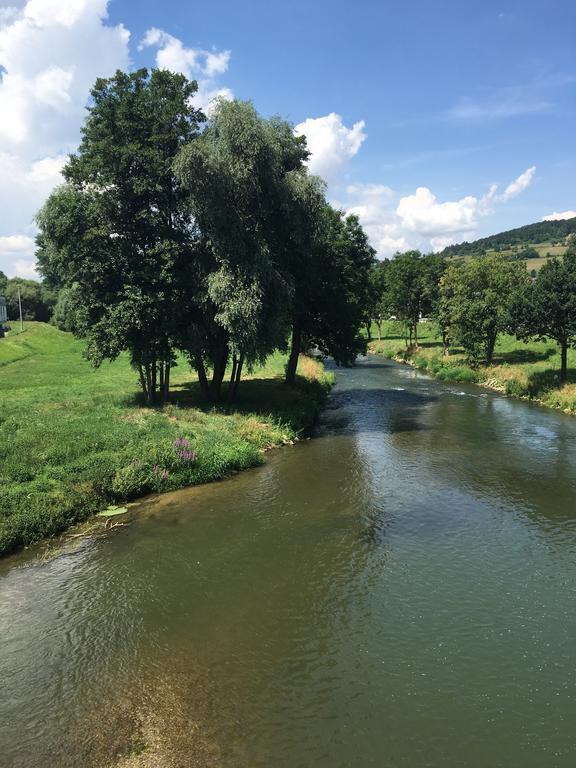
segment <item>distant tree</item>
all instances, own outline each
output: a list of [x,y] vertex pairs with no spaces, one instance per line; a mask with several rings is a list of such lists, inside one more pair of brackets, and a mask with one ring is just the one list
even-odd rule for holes
[[543,265],[534,281],[527,285],[515,295],[510,312],[510,329],[519,339],[526,340],[533,338],[543,340],[554,339],[561,348],[561,366],[560,377],[563,382],[567,380],[567,361],[568,347],[576,345],[576,253],[567,253],[562,260],[555,258],[549,260]]
[[78,152],[72,156],[62,172],[67,183],[52,194],[38,216],[38,259],[42,273],[55,287],[73,288],[66,299],[75,316],[74,332],[87,338],[86,356],[97,366],[105,359],[114,359],[124,350],[128,351],[133,365],[139,372],[141,387],[149,404],[168,397],[170,369],[174,361],[175,328],[194,291],[192,272],[186,268],[199,244],[196,230],[173,171],[173,161],[182,145],[195,137],[204,116],[190,104],[198,86],[181,75],[165,71],[142,69],[129,74],[118,72],[113,78],[96,80]]
[[8,279],[4,272],[0,270],[0,295],[4,295],[5,290],[7,285]]
[[520,261],[530,259],[541,258],[539,253],[534,247],[530,246],[519,250],[513,254],[510,258],[510,260],[516,260]]
[[390,262],[387,258],[375,263],[371,269],[369,274],[370,286],[370,317],[375,321],[378,328],[378,339],[381,340],[382,332],[382,323],[390,314],[390,301],[388,281],[388,273]]
[[494,255],[451,263],[441,279],[440,298],[440,309],[442,321],[450,338],[462,345],[469,358],[476,363],[491,364],[498,334],[509,327],[509,310],[514,293],[528,282],[529,278],[524,265],[520,263],[507,261],[504,256]]
[[418,343],[418,323],[425,305],[426,293],[424,274],[424,260],[420,251],[408,251],[403,253],[398,253],[391,262],[387,273],[390,307],[394,314],[405,326],[407,334],[407,347]]
[[7,310],[9,319],[14,320],[19,317],[18,291],[20,291],[23,319],[46,322],[50,320],[56,300],[55,293],[38,281],[16,277],[7,280],[3,292],[7,301]]

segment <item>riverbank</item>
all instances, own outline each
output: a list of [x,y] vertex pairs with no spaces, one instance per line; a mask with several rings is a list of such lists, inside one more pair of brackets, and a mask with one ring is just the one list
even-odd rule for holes
[[56,534],[108,507],[153,492],[160,492],[218,480],[262,462],[265,450],[294,441],[311,429],[333,380],[318,361],[302,357],[297,387],[291,389],[284,387],[282,378],[286,357],[278,352],[241,382],[235,406],[206,407],[202,402],[196,380],[183,359],[174,370],[171,404],[161,410],[142,407],[135,374],[125,356],[96,370],[82,357],[82,342],[44,323],[28,323],[23,334],[10,333],[0,344],[0,555]]
[[[374,339],[369,344],[370,351],[388,358],[403,361],[444,381],[456,381],[477,384],[496,390],[510,396],[534,401],[546,406],[576,415],[576,350],[569,350],[568,361],[568,381],[562,384],[559,380],[560,354],[554,341],[536,341],[524,343],[511,336],[503,334],[499,336],[492,366],[474,368],[467,364],[464,352],[458,349],[452,350],[449,356],[444,356],[439,333],[434,323],[428,323],[419,325],[419,346],[407,351],[402,331],[397,323],[391,321],[382,324],[381,339]],[[377,328],[373,328],[373,335],[377,334]]]

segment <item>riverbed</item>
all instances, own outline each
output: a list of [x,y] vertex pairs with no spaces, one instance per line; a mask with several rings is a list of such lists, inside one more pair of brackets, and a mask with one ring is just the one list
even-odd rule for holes
[[41,560],[33,555],[5,560],[0,566],[0,767],[5,768],[104,768],[216,766],[230,768],[573,768],[576,756],[576,419],[479,388],[437,382],[406,366],[368,356],[352,369],[337,369],[337,382],[313,439],[271,454],[265,465],[224,482],[148,499],[126,525],[103,536],[70,539],[60,554]]

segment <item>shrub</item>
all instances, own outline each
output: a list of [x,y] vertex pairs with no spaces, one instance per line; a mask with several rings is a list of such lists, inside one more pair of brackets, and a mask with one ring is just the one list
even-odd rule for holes
[[527,385],[517,379],[511,379],[506,382],[505,389],[506,394],[511,396],[518,397],[524,397],[529,396],[530,393]]
[[469,383],[478,383],[478,376],[477,372],[469,368],[462,366],[445,366],[438,369],[437,376],[440,380],[449,381],[455,381]]

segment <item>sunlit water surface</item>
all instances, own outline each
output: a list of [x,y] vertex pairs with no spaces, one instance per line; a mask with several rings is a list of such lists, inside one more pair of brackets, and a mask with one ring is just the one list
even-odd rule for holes
[[272,454],[265,466],[221,483],[148,500],[131,523],[103,538],[72,540],[61,555],[42,563],[31,558],[6,561],[0,568],[0,766],[14,768],[129,766],[221,766],[225,768],[422,768],[571,768],[576,765],[576,419],[482,391],[433,381],[403,366],[368,357],[352,370],[342,370],[314,439]]

